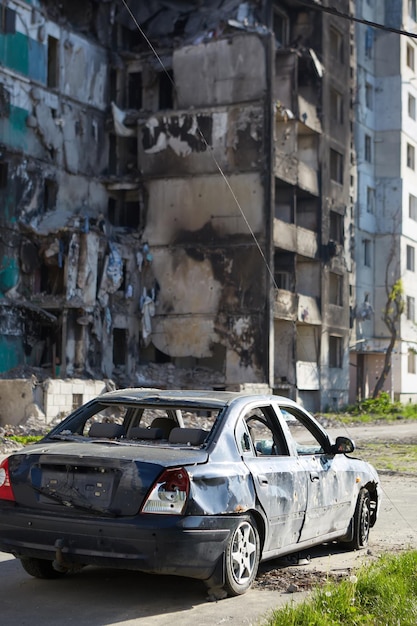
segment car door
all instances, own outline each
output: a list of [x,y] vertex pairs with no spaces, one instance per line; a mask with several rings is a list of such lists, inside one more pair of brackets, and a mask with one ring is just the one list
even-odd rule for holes
[[274,410],[272,406],[259,406],[247,412],[242,416],[237,429],[237,437],[244,462],[252,475],[257,496],[268,520],[268,526],[265,540],[264,553],[277,551],[284,547],[297,544],[303,526],[307,499],[307,483],[305,465],[294,455],[290,455],[287,443]]
[[307,479],[307,504],[304,523],[301,532],[300,541],[305,541],[323,537],[327,534],[346,530],[351,516],[351,500],[353,491],[352,478],[352,473],[348,471],[348,461],[343,454],[333,454],[329,452],[329,441],[326,434],[311,419],[304,411],[297,407],[281,404],[280,409],[294,441],[299,462],[305,471]]

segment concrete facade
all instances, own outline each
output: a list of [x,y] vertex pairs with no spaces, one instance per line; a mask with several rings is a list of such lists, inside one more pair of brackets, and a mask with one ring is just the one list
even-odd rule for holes
[[[8,0],[0,32],[0,227],[0,369],[4,374],[25,367],[41,368],[55,386],[61,378],[112,379],[119,385],[240,389],[248,385],[270,389],[297,399],[312,411],[348,403],[349,313],[354,268],[351,258],[352,209],[349,190],[351,81],[350,48],[352,32],[342,19],[300,6],[296,1],[206,3],[198,8],[194,2],[128,2],[134,18],[120,2]],[[340,0],[337,7],[349,14],[350,2]]]
[[[417,246],[417,196],[415,155],[417,148],[417,88],[416,79],[417,47],[414,39],[384,30],[373,29],[364,24],[356,24],[357,55],[356,121],[355,140],[357,155],[357,186],[355,251],[356,265],[356,304],[351,345],[351,401],[371,395],[381,374],[391,334],[382,319],[387,300],[387,293],[397,280],[401,280],[404,311],[397,325],[398,336],[393,350],[391,370],[383,388],[392,398],[405,402],[417,402],[417,333],[415,304],[417,297],[415,254]],[[363,2],[357,4],[357,17],[414,33],[417,27],[414,3],[397,0],[373,5]]]

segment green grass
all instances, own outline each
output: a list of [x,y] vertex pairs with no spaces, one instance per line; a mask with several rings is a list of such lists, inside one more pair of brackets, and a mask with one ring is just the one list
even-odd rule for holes
[[334,413],[328,413],[327,417],[336,419],[343,423],[364,423],[373,422],[377,420],[394,421],[400,417],[406,419],[417,419],[417,404],[408,403],[403,405],[399,402],[392,402],[388,393],[382,392],[376,399],[368,398],[354,405],[347,406],[342,412]]
[[362,568],[357,573],[339,583],[329,581],[325,586],[314,590],[310,599],[296,606],[287,606],[274,612],[270,620],[266,621],[264,626],[356,626],[360,625],[373,626],[415,626],[417,622],[417,551],[409,551],[396,556],[384,554],[377,563]]
[[24,436],[12,435],[7,437],[7,439],[10,439],[19,443],[23,445],[28,445],[32,443],[36,443],[38,441],[42,439],[42,436]]
[[408,443],[388,442],[384,443],[378,442],[366,442],[355,448],[354,456],[358,456],[363,459],[371,463],[380,471],[384,470],[389,471],[417,474],[417,444],[412,442]]

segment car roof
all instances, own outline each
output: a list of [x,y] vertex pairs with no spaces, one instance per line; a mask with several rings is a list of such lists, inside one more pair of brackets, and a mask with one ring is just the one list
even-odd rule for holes
[[220,391],[210,390],[182,390],[176,389],[165,390],[153,388],[127,388],[109,392],[99,395],[96,400],[105,402],[143,404],[158,406],[166,406],[182,404],[192,406],[201,406],[217,408],[221,408],[237,400],[249,402],[253,401],[264,402],[271,402],[273,401],[289,405],[298,406],[293,401],[285,397],[265,394],[258,394],[243,392]]

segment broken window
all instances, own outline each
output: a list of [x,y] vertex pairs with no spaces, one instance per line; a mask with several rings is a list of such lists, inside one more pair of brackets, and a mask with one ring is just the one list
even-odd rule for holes
[[289,20],[287,15],[282,11],[276,7],[274,7],[273,14],[273,29],[275,37],[276,42],[278,45],[278,47],[284,47],[288,45],[289,37]]
[[8,7],[1,4],[0,7],[0,32],[4,34],[16,34],[16,12]]
[[113,133],[109,133],[109,151],[108,166],[108,170],[110,175],[116,175],[117,173],[118,156],[117,151],[117,138]]
[[281,289],[289,291],[290,289],[290,273],[286,271],[277,271],[274,276],[275,278],[276,288]]
[[364,151],[365,161],[371,164],[372,160],[372,140],[370,135],[366,134],[365,135]]
[[159,73],[159,110],[172,109],[174,108],[174,84],[173,71],[170,70]]
[[275,182],[275,216],[276,218],[288,223],[294,223],[295,215],[294,207],[295,205],[295,190],[291,187],[280,186],[280,181],[276,177]]
[[330,89],[330,109],[331,119],[335,122],[339,124],[343,124],[344,119],[343,110],[343,98],[341,93],[334,89]]
[[51,88],[56,88],[58,85],[59,70],[58,51],[58,39],[48,35],[48,42],[47,47],[48,51],[47,64],[47,86]]
[[8,162],[4,161],[0,161],[0,189],[4,189],[7,187],[8,181]]
[[341,63],[344,63],[344,59],[343,38],[342,34],[337,30],[331,26],[330,31],[330,50],[331,54],[335,59]]
[[113,362],[114,366],[126,366],[127,342],[127,333],[126,329],[118,328],[113,328]]
[[343,339],[339,336],[335,336],[331,335],[329,338],[329,368],[342,368],[343,360]]
[[305,195],[305,197],[298,195],[296,201],[296,222],[298,226],[315,231],[318,229],[318,210],[317,199]]
[[128,83],[127,106],[128,108],[138,110],[142,109],[142,72],[132,72],[128,74]]
[[72,394],[72,409],[73,411],[82,406],[83,402],[83,394]]
[[138,198],[132,198],[131,194],[123,193],[116,198],[111,196],[108,201],[108,218],[111,224],[117,227],[122,227],[136,229],[139,227],[140,221],[140,204]]
[[43,264],[40,271],[41,277],[41,282],[40,286],[41,292],[50,295],[61,295],[65,293],[64,273],[63,269],[57,265],[49,265]]
[[366,238],[363,242],[364,246],[364,266],[369,267],[371,267],[371,240],[367,239]]
[[372,213],[372,215],[375,211],[375,189],[372,187],[367,187],[366,200],[366,209],[368,213]]
[[373,28],[369,26],[366,30],[365,35],[365,57],[369,59],[372,59],[373,54],[374,34],[374,30]]
[[44,211],[52,210],[56,208],[56,203],[57,197],[58,187],[55,181],[51,179],[45,179],[44,184]]
[[343,170],[344,166],[343,161],[343,155],[334,149],[330,149],[330,178],[334,181],[340,184],[343,184]]
[[5,118],[9,117],[10,113],[10,92],[5,88],[3,84],[0,84],[0,118]]
[[370,110],[374,109],[373,108],[373,88],[372,84],[368,83],[366,83],[365,88],[365,101],[366,107]]
[[343,306],[343,276],[333,272],[329,272],[329,303],[338,306]]
[[343,245],[344,239],[343,216],[335,211],[330,211],[330,223],[329,236],[330,240]]
[[294,291],[295,286],[294,283],[294,262],[295,264],[294,254],[290,253],[282,253],[276,252],[274,256],[274,278],[277,289],[283,289],[289,291]]

